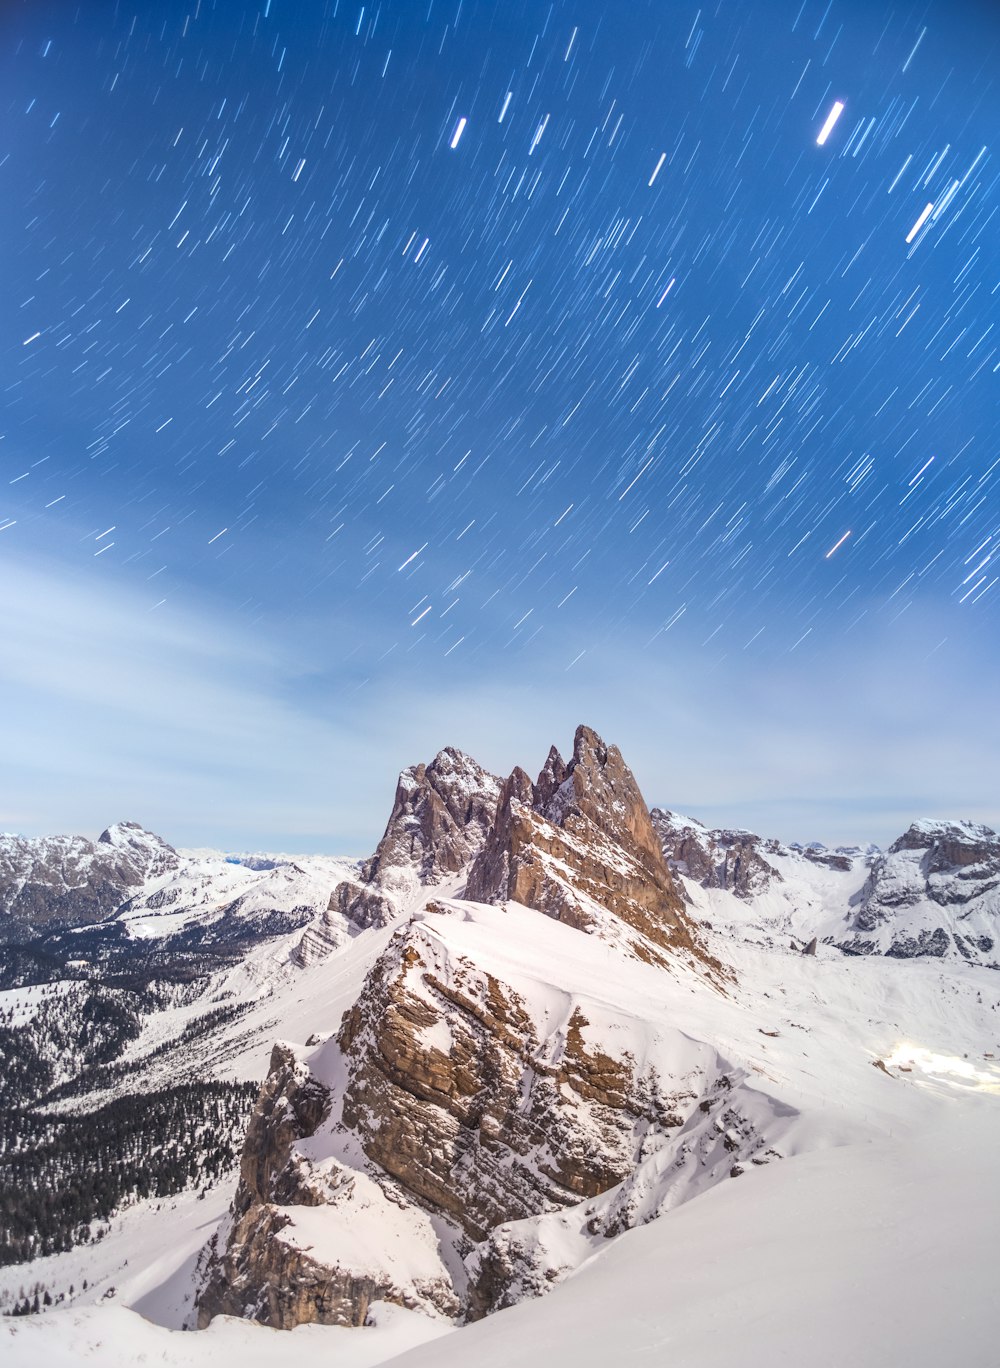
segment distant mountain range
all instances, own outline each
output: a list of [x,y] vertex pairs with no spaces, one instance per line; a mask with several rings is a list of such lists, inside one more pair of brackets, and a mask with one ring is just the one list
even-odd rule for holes
[[[520,768],[504,782],[452,747],[401,774],[390,819],[374,856],[363,862],[327,857],[178,851],[133,821],[113,824],[95,841],[66,835],[31,839],[0,832],[0,945],[7,946],[0,987],[99,964],[122,969],[140,963],[198,976],[269,938],[304,930],[297,956],[304,964],[340,945],[357,929],[389,923],[423,889],[462,873],[468,898],[493,904],[510,898],[574,924],[602,918],[606,935],[614,928],[587,893],[586,882],[596,878],[603,888],[595,902],[607,912],[608,890],[621,883],[616,919],[654,940],[685,938],[684,921],[668,916],[692,904],[691,886],[732,893],[744,905],[746,922],[803,939],[817,938],[850,954],[955,957],[996,967],[1000,904],[1000,837],[988,827],[968,821],[918,820],[884,852],[875,847],[789,846],[744,830],[709,829],[693,819],[654,807],[648,814],[630,773],[613,747],[612,775],[592,757],[609,749],[588,729],[580,728],[569,764],[553,748],[535,784]],[[614,865],[625,849],[641,869],[631,896]],[[561,820],[569,793],[591,816]],[[653,899],[657,919],[643,925],[641,905]],[[621,811],[630,828],[614,826]],[[600,787],[623,784],[623,795]]]

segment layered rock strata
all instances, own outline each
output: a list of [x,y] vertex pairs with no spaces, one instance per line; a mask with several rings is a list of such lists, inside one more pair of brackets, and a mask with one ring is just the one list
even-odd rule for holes
[[535,785],[523,769],[516,768],[502,786],[494,825],[471,868],[465,895],[470,900],[486,902],[516,901],[584,931],[596,931],[617,939],[642,958],[668,962],[670,952],[696,959],[701,953],[688,922],[681,896],[668,868],[639,787],[617,748],[606,744],[594,731],[582,725],[575,734],[573,756],[567,763],[553,746]]
[[[199,1324],[223,1312],[283,1327],[299,1323],[362,1324],[371,1301],[380,1298],[435,1314],[475,1319],[563,1276],[571,1265],[555,1257],[545,1222],[566,1220],[581,1261],[593,1236],[610,1236],[657,1213],[665,1199],[664,1173],[676,1184],[715,1182],[764,1145],[758,1126],[740,1121],[740,1103],[727,1095],[729,1126],[709,1122],[714,1103],[703,1105],[722,1069],[716,1052],[663,1024],[651,1025],[643,1010],[590,999],[515,968],[496,953],[508,936],[522,940],[547,924],[527,909],[475,908],[458,902],[430,906],[400,930],[377,961],[336,1034],[306,1057],[279,1047],[250,1131],[231,1219],[207,1255],[199,1304]],[[543,945],[570,950],[585,965],[609,965],[615,950],[552,925],[534,962],[560,964]],[[393,1261],[395,1248],[407,1249],[409,1262]],[[632,960],[633,973],[659,975]]]
[[386,1194],[372,1179],[328,1155],[310,1155],[307,1145],[331,1111],[332,1091],[315,1077],[293,1047],[279,1043],[272,1053],[270,1068],[249,1127],[242,1158],[240,1180],[228,1221],[202,1254],[196,1325],[202,1329],[217,1315],[233,1315],[285,1330],[306,1323],[347,1326],[363,1325],[372,1301],[386,1301],[433,1314],[455,1315],[460,1308],[448,1275],[432,1251],[403,1260],[401,1268],[375,1254],[379,1242],[401,1238],[416,1243],[427,1221],[421,1212],[402,1232],[397,1218],[407,1199],[399,1190]]

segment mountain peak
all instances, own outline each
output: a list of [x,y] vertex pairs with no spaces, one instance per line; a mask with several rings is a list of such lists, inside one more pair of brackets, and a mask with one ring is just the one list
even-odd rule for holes
[[457,872],[472,857],[482,840],[484,831],[493,818],[501,782],[461,750],[445,746],[430,763],[408,767],[400,773],[392,812],[377,850],[363,871],[368,881],[383,881],[390,871],[401,867],[415,870],[420,880],[427,883],[440,874]]
[[136,849],[137,847],[173,850],[161,837],[145,828],[141,824],[131,821],[120,821],[112,824],[102,832],[98,838],[98,843],[120,849]]
[[[432,885],[463,869],[478,852],[495,817],[501,786],[500,780],[459,749],[447,745],[430,761],[405,768],[399,774],[392,811],[377,850],[360,868],[360,881],[349,880],[336,885],[327,910],[336,929],[343,917],[361,927],[388,923],[421,885]],[[300,958],[309,962],[337,942],[322,924],[308,930],[299,949]]]
[[945,843],[966,846],[983,846],[996,841],[996,833],[989,827],[971,820],[923,818],[913,822],[905,833],[896,839],[889,848],[889,853],[896,853],[902,850],[927,850],[940,843]]
[[470,872],[465,897],[478,902],[516,901],[583,930],[601,932],[607,939],[620,940],[639,957],[662,959],[661,950],[698,953],[682,905],[638,785],[616,746],[606,744],[593,729],[581,725],[575,732],[572,760],[567,764],[553,745],[535,786],[518,766],[501,788],[495,822]]

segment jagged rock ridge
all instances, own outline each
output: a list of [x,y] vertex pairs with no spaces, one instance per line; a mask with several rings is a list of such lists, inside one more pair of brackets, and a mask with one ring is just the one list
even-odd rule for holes
[[63,925],[82,926],[100,922],[113,915],[127,898],[148,879],[177,867],[177,852],[157,836],[133,822],[121,822],[106,829],[95,842],[83,837],[44,837],[35,839],[0,833],[0,936],[7,940],[24,939],[40,929]]
[[582,930],[596,930],[619,939],[642,958],[668,960],[670,954],[701,955],[637,783],[616,747],[606,745],[594,731],[581,725],[575,734],[573,756],[567,763],[553,746],[535,785],[523,769],[516,768],[502,786],[494,824],[470,870],[465,897],[480,902],[516,901]]
[[650,813],[653,826],[670,867],[708,888],[724,888],[747,902],[774,882],[780,882],[782,876],[765,857],[767,851],[776,852],[779,848],[776,842],[767,842],[751,832],[705,828],[702,824],[660,808],[653,808]]
[[[508,1303],[516,1287],[559,1275],[531,1223],[598,1201],[575,1221],[581,1239],[625,1229],[637,1213],[654,1214],[659,1199],[633,1192],[635,1175],[652,1155],[700,1175],[729,1172],[731,1150],[759,1151],[764,1144],[754,1123],[722,1129],[707,1131],[708,1105],[691,1121],[696,1103],[724,1070],[713,1050],[699,1046],[696,1063],[678,1071],[670,1049],[649,1046],[645,1020],[567,992],[558,958],[525,985],[517,962],[494,961],[512,927],[533,944],[555,935],[558,945],[658,974],[664,968],[721,979],[723,973],[695,938],[636,781],[618,751],[589,728],[579,727],[568,763],[553,747],[535,785],[520,768],[502,784],[458,751],[443,751],[430,766],[403,771],[385,836],[357,883],[340,885],[330,905],[379,926],[419,890],[454,880],[465,901],[418,905],[373,967],[339,1031],[309,1063],[331,1098],[329,1116],[285,1145],[286,1121],[302,1086],[301,1061],[277,1055],[250,1137],[231,1223],[209,1256],[199,1312],[201,1323],[223,1310],[284,1326],[306,1320],[357,1325],[371,1296],[475,1318]],[[419,1276],[342,1244],[343,1221],[366,1231],[375,1219],[400,1220],[402,1211],[424,1259]],[[321,1206],[330,1222],[319,1244],[305,1245],[303,1207]],[[321,939],[311,927],[299,961],[324,953]],[[277,1095],[285,1097],[281,1139],[272,1139]],[[478,929],[461,947],[469,922]],[[275,1177],[274,1153],[285,1165]]]

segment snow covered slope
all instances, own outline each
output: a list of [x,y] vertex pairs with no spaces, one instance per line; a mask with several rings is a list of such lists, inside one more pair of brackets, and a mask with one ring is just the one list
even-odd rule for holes
[[1000,1205],[992,1155],[997,1137],[997,1098],[966,1099],[916,1138],[813,1152],[718,1188],[654,1224],[623,1236],[544,1300],[525,1302],[502,1315],[392,1360],[393,1368],[504,1368],[603,1367],[608,1364],[660,1368],[666,1363],[703,1368],[772,1368],[776,1364],[863,1368],[934,1368],[957,1362],[965,1368],[993,1368],[997,1361],[996,1330],[990,1310],[994,1297],[993,1246]]
[[[287,1353],[304,1368],[332,1363],[352,1368],[391,1362],[394,1368],[569,1368],[605,1368],[609,1364],[771,1368],[775,1365],[935,1368],[954,1362],[969,1368],[994,1368],[997,1358],[993,1317],[995,1233],[1000,1216],[1000,1193],[993,1174],[998,1098],[963,1096],[917,1135],[815,1152],[753,1172],[615,1241],[549,1295],[449,1334],[447,1324],[379,1303],[371,1327],[359,1330],[304,1326],[290,1334],[223,1318],[198,1335],[173,1334],[112,1303],[1,1324],[0,1352],[10,1368],[91,1364],[107,1368],[131,1368],[142,1356],[171,1368],[235,1364],[268,1366]],[[420,1331],[434,1342],[419,1347]]]
[[0,832],[0,939],[21,940],[39,928],[54,924],[79,926],[104,919],[115,912],[125,899],[149,879],[158,877],[178,864],[177,852],[158,837],[133,823],[120,823],[106,829],[95,843],[81,837],[59,836],[31,839]]
[[[415,1368],[433,1362],[586,1364],[626,1361],[771,1364],[781,1361],[939,1364],[943,1351],[974,1368],[994,1363],[988,1295],[997,1192],[990,1168],[1000,1129],[1000,1042],[1000,984],[992,972],[950,962],[847,957],[822,945],[816,957],[750,943],[732,948],[740,986],[724,997],[696,980],[624,959],[603,943],[523,908],[494,909],[451,902],[421,915],[406,933],[445,987],[465,965],[515,983],[530,1017],[557,1055],[574,1009],[588,1016],[583,1038],[634,1055],[638,1074],[650,1067],[690,1086],[723,1062],[744,1116],[751,1106],[765,1146],[783,1155],[762,1166],[731,1150],[719,1108],[690,1113],[695,1126],[647,1130],[648,1152],[630,1177],[600,1196],[501,1227],[490,1248],[509,1257],[519,1276],[542,1269],[539,1282],[512,1283],[512,1298],[549,1291],[403,1358]],[[293,1247],[355,1259],[360,1244],[386,1252],[410,1278],[429,1257],[441,1276],[455,1278],[454,1227],[430,1219],[397,1188],[376,1181],[352,1135],[326,1123],[299,1147],[313,1174],[328,1183],[345,1168],[353,1182],[346,1206],[283,1208],[293,1225],[278,1235]],[[105,1302],[90,1312],[75,1309],[3,1324],[15,1365],[39,1354],[78,1353],[77,1361],[124,1364],[133,1350],[154,1350],[167,1363],[196,1364],[209,1344],[238,1359],[279,1332],[259,1330],[251,1341],[223,1318],[206,1332],[172,1338]],[[259,1069],[268,1024],[277,1020],[304,1039],[309,1025],[320,1039],[294,1052],[331,1088],[344,1081],[337,1035],[342,1007],[361,996],[366,967],[395,952],[392,929],[369,932],[323,965],[291,975],[248,1013],[258,1044],[228,1067]],[[194,1293],[192,1254],[229,1196],[185,1208],[202,1218],[167,1262],[163,1212],[146,1206],[126,1215],[130,1232],[93,1296],[114,1284],[118,1301],[173,1326]],[[295,1352],[380,1363],[406,1347],[375,1329],[294,1331]],[[100,1247],[44,1261],[43,1284],[64,1288],[103,1258]],[[624,1208],[639,1225],[657,1209],[660,1220],[612,1239],[605,1232]],[[421,1026],[428,1061],[446,1044],[441,1023]],[[31,1283],[32,1269],[6,1269],[5,1282]],[[423,1316],[416,1328],[446,1329],[449,1321]],[[74,1260],[74,1274],[58,1275],[58,1261]],[[381,1321],[383,1303],[374,1300],[368,1314]],[[185,1227],[174,1211],[169,1238]],[[725,936],[709,932],[717,951]]]
[[[158,879],[152,879],[119,910],[118,918],[131,938],[153,939],[185,935],[187,942],[209,946],[228,943],[238,938],[251,943],[304,926],[327,910],[333,888],[356,867],[353,861],[320,856],[224,855],[220,853],[179,851],[177,867]],[[338,944],[347,939],[349,922],[340,921]]]
[[0,988],[41,981],[136,972],[164,977],[201,977],[266,940],[323,922],[325,949],[342,944],[355,926],[350,916],[330,909],[331,894],[342,880],[355,874],[356,861],[319,856],[231,855],[210,851],[178,851],[134,824],[123,822],[103,833],[98,842],[59,837],[31,840],[0,835],[0,940],[9,946],[0,968]]

